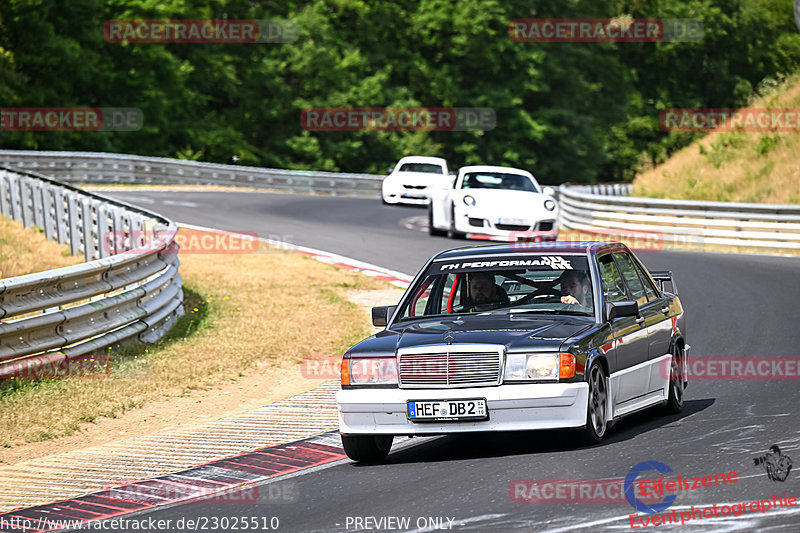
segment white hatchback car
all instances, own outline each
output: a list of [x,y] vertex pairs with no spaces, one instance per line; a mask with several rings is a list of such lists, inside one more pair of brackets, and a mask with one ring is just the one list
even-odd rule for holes
[[382,199],[384,203],[395,204],[399,203],[425,205],[429,202],[432,190],[451,186],[454,177],[448,174],[447,162],[443,159],[437,157],[409,156],[401,158],[390,174],[384,180],[382,186]]
[[542,188],[530,172],[516,168],[493,166],[467,166],[460,169],[453,188],[442,188],[435,191],[429,206],[428,220],[430,235],[448,234],[452,238],[472,235],[497,240],[516,240],[525,238],[529,240],[554,241],[558,235],[557,219],[558,208],[553,189],[549,187]]

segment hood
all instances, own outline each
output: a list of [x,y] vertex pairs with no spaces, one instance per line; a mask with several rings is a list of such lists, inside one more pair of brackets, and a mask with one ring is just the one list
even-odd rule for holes
[[438,318],[406,324],[396,324],[389,330],[383,331],[355,345],[349,352],[352,356],[367,355],[387,355],[396,353],[397,349],[432,345],[447,345],[446,337],[451,339],[452,344],[493,344],[504,345],[509,353],[528,350],[539,351],[559,351],[565,341],[585,332],[595,325],[592,317],[559,316],[553,317],[534,317],[523,315],[508,316],[486,315]]
[[544,209],[543,205],[545,200],[551,198],[541,193],[535,193],[527,191],[492,189],[459,189],[458,192],[461,197],[468,195],[473,196],[476,200],[476,204],[473,209],[495,208],[501,205],[504,211],[512,211],[526,213],[530,213],[532,209]]

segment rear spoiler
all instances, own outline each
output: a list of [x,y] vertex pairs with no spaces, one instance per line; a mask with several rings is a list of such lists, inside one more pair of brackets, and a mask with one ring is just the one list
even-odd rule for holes
[[678,294],[677,286],[674,280],[673,276],[673,272],[671,271],[650,271],[651,276],[659,285],[662,292],[666,291],[665,286],[666,283],[670,283],[671,287],[669,292],[676,295]]

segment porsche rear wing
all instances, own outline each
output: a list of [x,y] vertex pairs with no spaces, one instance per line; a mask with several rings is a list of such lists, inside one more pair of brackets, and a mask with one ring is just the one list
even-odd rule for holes
[[663,292],[667,290],[665,286],[668,282],[670,285],[670,290],[666,291],[673,294],[678,295],[678,289],[673,277],[673,273],[670,269],[670,271],[649,271],[652,277],[659,285],[661,291]]

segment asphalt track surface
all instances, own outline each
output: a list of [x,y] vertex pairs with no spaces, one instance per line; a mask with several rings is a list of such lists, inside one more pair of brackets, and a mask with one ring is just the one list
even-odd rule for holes
[[[410,530],[434,531],[438,528],[468,531],[511,530],[562,532],[632,529],[628,516],[635,511],[627,502],[520,503],[510,500],[509,485],[515,480],[624,478],[635,464],[652,460],[667,464],[675,473],[691,477],[736,471],[739,481],[727,485],[680,492],[671,510],[768,499],[773,495],[800,496],[800,390],[799,380],[707,380],[690,382],[682,415],[665,416],[651,409],[618,422],[601,445],[589,448],[576,445],[572,432],[527,432],[412,439],[381,465],[357,465],[347,460],[293,476],[297,497],[293,503],[221,505],[190,504],[152,511],[131,518],[172,519],[210,517],[279,517],[279,531],[362,531],[376,523],[356,522],[356,518],[409,517]],[[129,192],[105,193],[144,206],[180,222],[232,230],[256,231],[259,235],[341,254],[412,275],[432,253],[466,243],[407,229],[402,222],[425,214],[424,209],[382,205],[379,200],[238,192]],[[687,337],[692,357],[800,357],[800,258],[662,251],[638,254],[649,269],[673,269],[687,317]],[[706,519],[677,526],[650,527],[646,530],[717,531],[800,531],[800,505],[786,509],[747,512],[738,517]],[[784,482],[773,481],[752,461],[776,443],[797,465]],[[377,531],[393,531],[396,523],[383,522]]]

